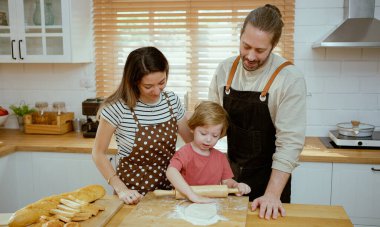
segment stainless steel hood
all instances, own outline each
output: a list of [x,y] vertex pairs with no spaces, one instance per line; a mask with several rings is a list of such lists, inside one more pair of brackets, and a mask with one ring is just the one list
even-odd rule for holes
[[365,48],[380,48],[380,20],[374,18],[375,4],[375,0],[344,0],[344,15],[346,19],[336,28],[330,32],[321,39],[313,44],[313,48],[324,47],[342,47]]

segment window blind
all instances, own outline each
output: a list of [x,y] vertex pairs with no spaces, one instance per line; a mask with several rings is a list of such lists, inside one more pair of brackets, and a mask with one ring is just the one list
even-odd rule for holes
[[93,20],[95,53],[96,91],[98,97],[106,97],[114,91],[120,82],[126,58],[131,51],[142,46],[154,46],[161,50],[168,59],[170,67],[168,83],[166,89],[174,91],[191,111],[198,101],[207,99],[208,93],[208,88],[214,72],[219,62],[228,57],[239,54],[239,44],[240,30],[245,18],[250,11],[267,3],[276,5],[281,11],[285,25],[281,39],[274,51],[289,60],[293,60],[294,6],[294,0],[168,0],[164,1],[128,0],[93,0]]

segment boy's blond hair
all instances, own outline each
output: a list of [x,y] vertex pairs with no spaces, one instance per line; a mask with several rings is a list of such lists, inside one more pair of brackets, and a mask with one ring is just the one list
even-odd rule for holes
[[189,128],[192,130],[199,126],[211,125],[215,125],[222,124],[223,126],[220,137],[222,137],[227,134],[226,133],[228,128],[228,114],[224,109],[222,106],[217,103],[210,101],[202,101],[202,102],[198,104],[195,108],[193,115],[191,117],[188,122]]

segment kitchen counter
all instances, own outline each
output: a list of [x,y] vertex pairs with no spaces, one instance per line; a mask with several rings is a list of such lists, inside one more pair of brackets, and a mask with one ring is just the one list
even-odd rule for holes
[[[94,138],[84,138],[81,133],[71,132],[61,135],[48,135],[26,134],[22,132],[17,129],[0,129],[0,141],[4,143],[0,146],[0,157],[19,151],[59,152],[66,153],[91,153],[94,142]],[[117,148],[115,140],[112,140],[108,150],[108,154],[117,154]]]
[[[248,210],[246,215],[245,226],[277,227],[298,226],[306,226],[321,227],[330,226],[353,227],[352,223],[342,206],[313,205],[297,204],[283,204],[287,214],[285,217],[280,217],[276,220],[272,220],[260,219],[258,216],[258,210],[253,212],[249,209],[252,204],[248,203]],[[124,205],[109,221],[106,226],[127,226],[122,223],[132,218],[129,214],[139,205]],[[220,226],[230,226],[226,222],[220,221],[215,225]],[[10,215],[5,216],[3,222],[6,223]],[[181,226],[177,220],[176,225],[164,225],[167,226]],[[159,220],[163,223],[164,218],[160,214]],[[149,213],[150,209],[144,211],[145,214]],[[173,223],[173,219],[167,219]],[[241,218],[242,223],[245,222]],[[237,224],[233,226],[241,226]],[[144,225],[142,223],[138,226]],[[1,219],[1,213],[0,215],[0,221]],[[135,221],[139,223],[136,219]]]
[[[92,138],[83,138],[82,133],[71,132],[61,135],[45,135],[25,134],[16,129],[0,129],[0,157],[19,151],[59,152],[66,153],[91,153],[94,141]],[[340,149],[328,148],[320,141],[319,137],[306,137],[305,145],[300,157],[300,161],[305,162],[322,162],[345,163],[370,164],[380,164],[380,150],[352,149]],[[108,150],[108,154],[117,154],[117,148],[116,143],[113,139]]]
[[[269,226],[273,227],[302,226],[315,226],[313,227],[322,226],[353,226],[343,207],[339,206],[315,205],[293,204],[283,204],[285,209],[287,213],[286,217],[280,217],[276,220],[267,221],[267,220],[258,218],[258,210],[253,212],[249,210],[247,213],[246,226],[263,226],[261,227]],[[124,219],[128,218],[128,214],[137,206],[129,205],[124,205],[116,214],[110,221],[107,225],[107,227],[122,226],[121,224]]]

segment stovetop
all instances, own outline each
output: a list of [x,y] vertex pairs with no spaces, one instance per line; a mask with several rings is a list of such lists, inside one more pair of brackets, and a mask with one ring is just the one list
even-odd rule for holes
[[328,148],[336,148],[357,149],[372,149],[376,150],[380,149],[380,131],[375,131],[371,137],[354,137],[341,135],[337,130],[333,130],[329,132],[329,137],[324,137],[320,138],[321,142]]

